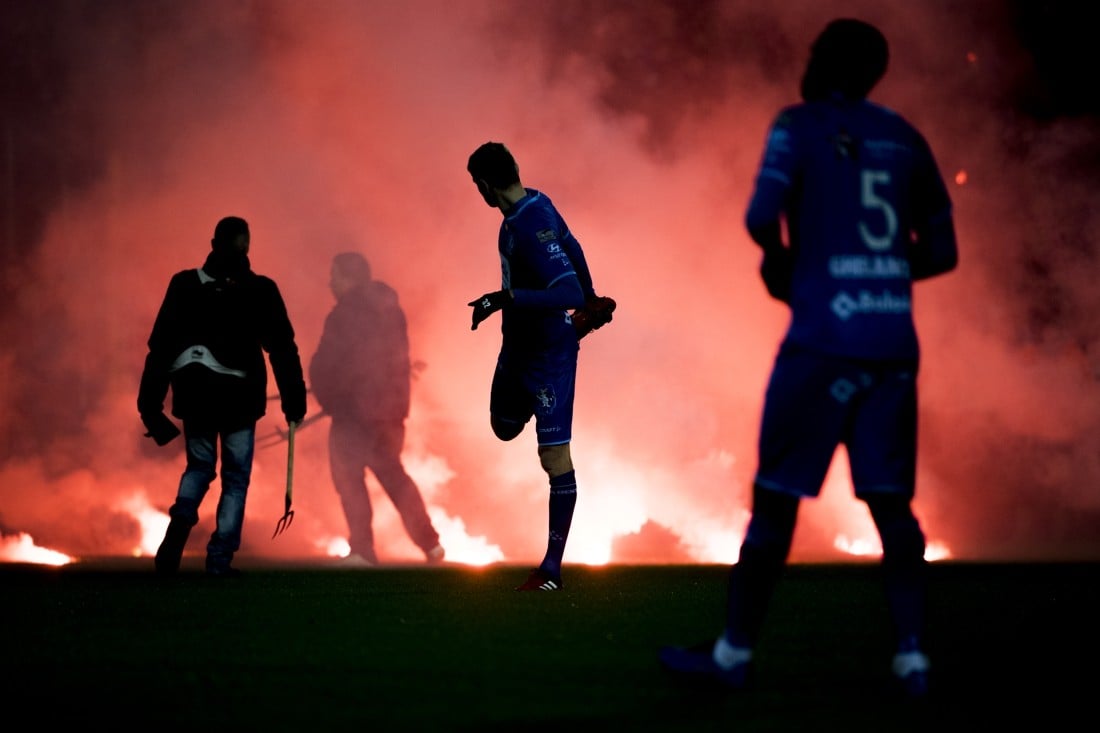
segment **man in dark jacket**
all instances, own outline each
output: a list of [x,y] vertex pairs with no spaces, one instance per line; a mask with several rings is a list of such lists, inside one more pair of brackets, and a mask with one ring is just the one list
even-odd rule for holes
[[369,262],[359,253],[350,252],[338,254],[332,261],[330,287],[337,302],[325,321],[322,337],[310,365],[310,384],[315,398],[331,419],[329,450],[332,480],[341,500],[349,530],[349,565],[370,566],[378,564],[372,529],[373,511],[365,480],[365,471],[369,468],[395,506],[410,538],[423,551],[428,562],[441,562],[445,553],[428,514],[418,488],[404,468],[400,458],[405,437],[405,420],[409,412],[411,371],[406,319],[395,291],[388,285],[372,278]]
[[248,258],[250,234],[246,220],[228,216],[216,224],[211,251],[201,268],[179,271],[171,279],[148,341],[148,350],[136,405],[149,437],[164,446],[181,432],[163,411],[169,387],[172,391],[172,415],[182,420],[187,461],[170,514],[171,521],[155,558],[157,573],[175,574],[191,529],[198,522],[198,509],[217,473],[219,444],[221,451],[221,491],[216,514],[216,527],[206,547],[206,573],[215,576],[237,575],[230,562],[240,545],[246,497],[251,477],[256,424],[265,413],[267,401],[267,368],[263,353],[268,355],[288,424],[299,424],[306,413],[306,388],[295,336],[282,295],[274,281],[252,272]]

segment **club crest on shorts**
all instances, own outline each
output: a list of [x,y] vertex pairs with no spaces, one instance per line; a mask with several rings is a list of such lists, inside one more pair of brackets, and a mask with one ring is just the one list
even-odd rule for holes
[[542,414],[548,414],[553,412],[556,405],[556,393],[551,385],[545,385],[538,388],[535,394],[538,412]]

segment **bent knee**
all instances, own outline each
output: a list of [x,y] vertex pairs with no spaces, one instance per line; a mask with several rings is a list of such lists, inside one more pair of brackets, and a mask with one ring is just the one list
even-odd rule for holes
[[509,441],[515,438],[523,431],[524,423],[502,420],[495,417],[491,417],[491,427],[496,437],[503,441]]
[[547,446],[540,446],[538,450],[541,465],[545,472],[552,478],[569,472],[573,470],[571,458],[570,445],[566,444]]

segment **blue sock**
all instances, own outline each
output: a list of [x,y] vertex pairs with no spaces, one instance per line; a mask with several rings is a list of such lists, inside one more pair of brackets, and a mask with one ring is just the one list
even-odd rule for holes
[[562,561],[566,542],[569,532],[576,502],[576,485],[575,471],[570,471],[564,474],[550,478],[549,517],[549,530],[547,552],[540,567],[543,571],[555,578],[560,578]]

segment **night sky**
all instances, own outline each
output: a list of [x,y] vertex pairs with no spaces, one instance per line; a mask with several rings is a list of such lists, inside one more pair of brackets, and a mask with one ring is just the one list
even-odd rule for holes
[[[768,124],[778,107],[795,101],[809,43],[828,19],[845,14],[877,23],[891,42],[891,69],[871,98],[898,110],[924,132],[951,187],[960,244],[960,269],[916,288],[915,307],[922,344],[920,464],[916,507],[931,544],[958,559],[1096,559],[1100,554],[1100,297],[1097,284],[1100,102],[1085,3],[1068,2],[826,2],[791,0],[767,9],[753,1],[567,0],[519,5],[502,0],[380,2],[12,0],[0,4],[0,267],[5,295],[0,312],[0,560],[25,541],[73,557],[151,554],[160,538],[183,464],[181,441],[159,450],[143,434],[135,403],[147,335],[171,274],[202,264],[216,220],[241,215],[253,226],[252,267],[280,283],[307,364],[332,301],[326,283],[332,254],[359,248],[407,309],[414,358],[425,365],[414,385],[405,465],[420,484],[451,560],[474,563],[538,560],[544,550],[547,490],[531,430],[510,443],[498,443],[488,428],[488,389],[499,339],[496,327],[470,332],[468,300],[499,285],[498,212],[486,208],[464,170],[468,154],[485,140],[503,140],[517,155],[524,184],[547,191],[585,247],[598,291],[619,300],[614,323],[582,342],[573,450],[580,495],[565,562],[731,562],[744,527],[763,389],[787,316],[756,279],[757,252],[741,222]],[[285,484],[285,444],[258,451],[241,555],[318,558],[340,553],[346,527],[327,473],[324,423],[303,430],[297,442],[294,528],[272,542]],[[794,559],[845,558],[875,536],[838,460],[820,499],[804,506]],[[417,557],[386,498],[374,491],[379,553],[395,561]],[[211,531],[217,486],[205,502],[199,534]],[[276,402],[258,434],[283,425]]]

